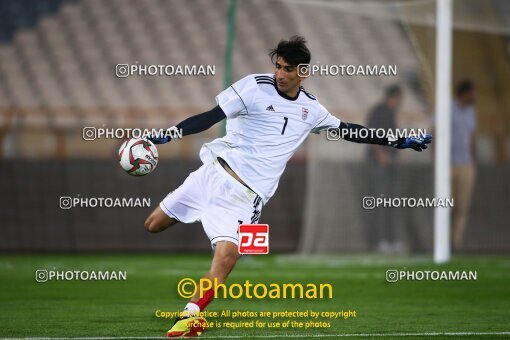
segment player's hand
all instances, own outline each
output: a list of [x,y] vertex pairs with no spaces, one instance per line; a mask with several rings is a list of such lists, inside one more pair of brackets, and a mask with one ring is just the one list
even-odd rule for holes
[[415,150],[420,152],[425,149],[427,149],[427,144],[430,144],[432,140],[432,135],[430,134],[424,134],[426,135],[422,135],[415,137],[411,137],[403,138],[394,146],[398,149],[402,149],[411,148]]
[[164,131],[160,130],[157,131],[153,130],[152,134],[147,137],[147,139],[151,141],[155,144],[165,144],[169,142],[172,138],[172,134],[176,127],[170,127]]
[[150,136],[146,138],[151,141],[155,144],[164,144],[169,142],[170,141],[170,137],[161,136]]

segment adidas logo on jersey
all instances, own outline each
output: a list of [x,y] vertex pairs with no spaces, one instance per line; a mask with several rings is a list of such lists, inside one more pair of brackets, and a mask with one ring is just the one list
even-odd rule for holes
[[272,105],[271,105],[267,107],[266,110],[266,111],[270,111],[275,112],[275,111]]

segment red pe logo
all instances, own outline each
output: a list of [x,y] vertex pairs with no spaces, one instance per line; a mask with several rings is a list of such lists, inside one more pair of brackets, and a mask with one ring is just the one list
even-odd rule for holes
[[269,250],[269,224],[241,224],[239,227],[239,244],[238,249],[240,254],[268,254]]

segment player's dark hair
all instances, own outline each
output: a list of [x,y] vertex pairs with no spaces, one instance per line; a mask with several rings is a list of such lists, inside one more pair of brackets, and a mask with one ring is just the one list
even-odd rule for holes
[[276,62],[277,57],[282,57],[289,65],[293,66],[297,66],[300,64],[309,64],[311,59],[311,53],[306,45],[306,41],[304,37],[295,35],[288,40],[281,40],[278,44],[276,48],[270,51],[269,55],[273,64]]
[[402,89],[400,86],[400,85],[395,84],[387,87],[386,86],[385,93],[385,98],[388,99],[403,95],[402,94]]
[[461,96],[465,94],[466,93],[470,92],[474,89],[474,85],[473,82],[467,79],[464,79],[458,83],[456,91],[457,96]]

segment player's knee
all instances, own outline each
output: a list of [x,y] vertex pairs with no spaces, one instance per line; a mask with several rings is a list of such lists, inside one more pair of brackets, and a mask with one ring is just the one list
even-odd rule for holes
[[155,233],[159,232],[161,229],[157,221],[153,216],[149,216],[146,220],[144,224],[145,228],[148,232]]
[[162,211],[157,210],[151,214],[146,220],[144,224],[145,228],[148,232],[155,233],[161,232],[174,224],[178,223],[178,221],[165,215]]
[[237,254],[227,253],[228,254],[223,254],[220,259],[221,266],[226,269],[230,270],[234,267],[238,257]]

